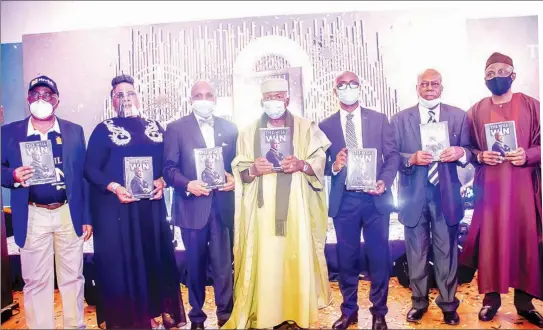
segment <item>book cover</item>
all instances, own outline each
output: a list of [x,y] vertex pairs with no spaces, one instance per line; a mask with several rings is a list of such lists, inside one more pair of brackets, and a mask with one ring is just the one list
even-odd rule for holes
[[154,196],[150,193],[154,190],[153,177],[154,179],[152,157],[124,157],[124,169],[125,187],[130,194],[135,198],[140,199],[148,199]]
[[366,191],[376,189],[377,173],[377,149],[373,148],[349,148],[348,151],[347,172],[347,176],[346,180],[347,190]]
[[226,184],[226,180],[223,157],[222,147],[217,147],[213,148],[208,148],[194,149],[196,171],[197,173],[197,179],[207,184],[208,189],[217,189],[222,187]]
[[282,171],[281,166],[281,162],[286,157],[293,154],[292,145],[292,134],[289,127],[283,127],[279,128],[260,128],[261,157],[266,158],[272,165],[274,171]]
[[505,153],[515,151],[518,147],[516,135],[516,129],[514,121],[506,121],[502,122],[485,124],[485,130],[487,145],[487,151],[492,151],[499,152],[503,156],[505,156]]
[[449,134],[448,128],[448,124],[445,120],[445,122],[441,122],[424,124],[420,124],[421,142],[423,152],[424,151],[431,153],[433,157],[433,161],[439,161],[441,153],[446,149],[450,147]]
[[23,166],[31,166],[35,171],[30,179],[25,182],[29,185],[49,184],[57,181],[57,177],[54,162],[54,158],[52,148],[51,140],[46,140],[44,141],[38,141],[20,142],[20,149]]

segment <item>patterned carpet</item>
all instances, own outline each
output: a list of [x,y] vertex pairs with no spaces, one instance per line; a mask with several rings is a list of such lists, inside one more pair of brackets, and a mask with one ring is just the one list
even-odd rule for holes
[[[493,321],[486,323],[478,321],[477,314],[481,306],[482,298],[477,291],[476,280],[460,286],[457,295],[461,303],[458,311],[462,322],[456,327],[449,326],[442,323],[442,314],[435,304],[436,291],[432,291],[429,311],[424,317],[422,323],[415,325],[405,322],[405,316],[410,307],[410,290],[401,286],[394,277],[390,281],[388,304],[389,310],[387,322],[390,329],[446,329],[450,328],[475,329],[529,329],[535,327],[517,315],[513,306],[513,298],[512,291],[506,295],[502,295],[502,306],[498,314]],[[341,297],[337,283],[330,283],[332,295],[332,301],[330,305],[320,311],[318,322],[312,324],[310,328],[330,328],[333,323],[340,315],[339,306],[341,302]],[[359,288],[359,303],[360,307],[358,327],[352,325],[350,329],[366,329],[371,328],[371,315],[369,311],[370,304],[368,300],[369,282],[360,281]],[[24,317],[23,295],[21,292],[14,293],[14,299],[20,303],[21,311],[2,324],[2,329],[25,329],[26,325]],[[206,327],[210,329],[217,328],[215,315],[213,313],[215,307],[212,287],[207,287],[207,297],[204,309],[208,316]],[[62,329],[62,306],[58,291],[55,296],[55,325],[57,329]],[[87,306],[85,310],[87,327],[91,329],[98,329],[94,307]],[[187,313],[190,309],[186,288],[182,287],[183,299]],[[539,311],[543,313],[543,302],[539,301],[534,303]],[[190,323],[183,328],[190,329]]]

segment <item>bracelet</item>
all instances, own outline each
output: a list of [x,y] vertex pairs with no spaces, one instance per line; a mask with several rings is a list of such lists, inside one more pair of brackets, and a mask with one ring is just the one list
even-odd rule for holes
[[121,185],[117,183],[113,183],[111,187],[112,192],[115,194],[116,194],[116,189],[118,189]]
[[249,177],[253,178],[257,176],[255,174],[254,176],[251,172],[251,170],[252,166],[248,168],[248,173]]

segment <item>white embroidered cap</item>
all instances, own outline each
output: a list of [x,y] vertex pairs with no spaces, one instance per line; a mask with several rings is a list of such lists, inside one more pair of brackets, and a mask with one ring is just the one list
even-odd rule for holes
[[288,92],[288,81],[284,79],[278,78],[273,78],[271,79],[265,80],[265,81],[261,83],[261,92],[262,94],[270,92]]

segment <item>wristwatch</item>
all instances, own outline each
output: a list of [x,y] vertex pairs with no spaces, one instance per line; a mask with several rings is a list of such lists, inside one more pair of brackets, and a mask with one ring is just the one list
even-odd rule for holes
[[303,161],[304,163],[304,165],[302,171],[303,172],[305,173],[309,168],[309,164],[307,162]]

